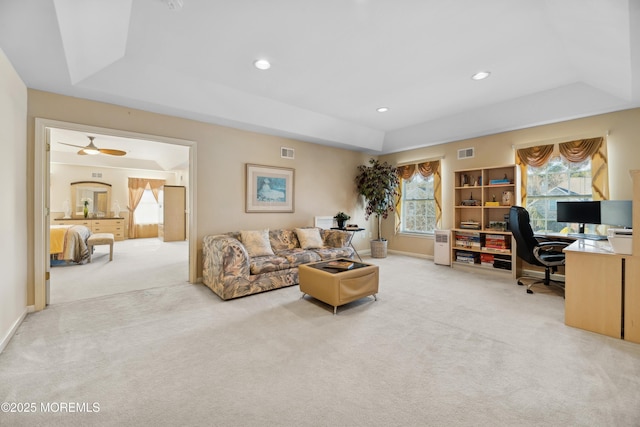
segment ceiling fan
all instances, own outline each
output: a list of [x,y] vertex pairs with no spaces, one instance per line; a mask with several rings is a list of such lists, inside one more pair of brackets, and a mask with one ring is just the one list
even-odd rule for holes
[[88,136],[90,143],[86,146],[81,146],[62,142],[58,142],[61,144],[79,148],[81,149],[76,153],[79,155],[91,155],[104,154],[116,156],[122,156],[127,155],[125,151],[114,149],[100,148],[96,147],[93,141],[95,137],[91,136]]

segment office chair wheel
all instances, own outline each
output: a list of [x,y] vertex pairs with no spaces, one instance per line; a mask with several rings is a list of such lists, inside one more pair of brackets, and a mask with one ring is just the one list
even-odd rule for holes
[[529,294],[533,294],[534,293],[531,289],[527,289],[526,292]]
[[524,283],[522,281],[518,280],[517,283],[519,286],[524,286]]

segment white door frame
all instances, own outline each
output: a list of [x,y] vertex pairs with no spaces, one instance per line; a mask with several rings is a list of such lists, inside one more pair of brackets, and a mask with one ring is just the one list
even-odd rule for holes
[[142,139],[189,147],[189,183],[188,190],[189,200],[187,210],[189,229],[189,272],[188,279],[190,283],[197,283],[197,274],[196,269],[197,263],[196,196],[196,155],[197,143],[193,141],[106,128],[40,118],[35,118],[34,175],[34,309],[38,311],[44,309],[47,303],[46,298],[46,287],[48,280],[48,271],[47,267],[49,251],[47,245],[49,240],[50,212],[49,199],[48,195],[50,182],[50,167],[48,154],[49,136],[48,128],[55,128],[127,138]]

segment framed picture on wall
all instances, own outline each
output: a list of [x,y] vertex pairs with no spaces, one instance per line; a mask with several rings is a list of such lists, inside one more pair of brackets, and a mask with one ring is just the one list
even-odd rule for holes
[[246,164],[246,203],[245,210],[247,213],[258,212],[269,212],[294,213],[294,169],[251,164]]

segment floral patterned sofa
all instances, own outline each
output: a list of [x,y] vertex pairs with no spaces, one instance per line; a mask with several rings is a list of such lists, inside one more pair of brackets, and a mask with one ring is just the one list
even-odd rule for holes
[[354,258],[355,250],[349,244],[349,235],[346,231],[314,228],[297,228],[291,229],[237,231],[218,235],[209,235],[204,237],[202,247],[203,271],[203,282],[221,298],[226,300],[270,290],[298,284],[298,266],[301,264],[337,258]]

